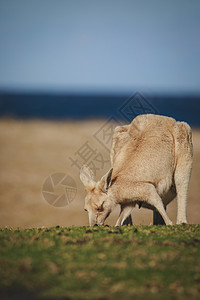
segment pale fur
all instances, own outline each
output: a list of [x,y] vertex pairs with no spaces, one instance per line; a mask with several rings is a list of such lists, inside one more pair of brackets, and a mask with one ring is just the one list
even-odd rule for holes
[[112,168],[99,182],[95,182],[92,171],[86,166],[82,166],[80,177],[87,190],[85,202],[85,207],[89,215],[90,225],[98,224],[103,225],[106,219],[116,204],[120,204],[123,208],[117,221],[116,225],[122,225],[124,221],[130,214],[135,205],[138,204],[146,208],[157,210],[163,218],[167,225],[173,224],[165,212],[165,208],[177,195],[177,224],[187,223],[186,213],[188,188],[192,166],[192,145],[191,128],[186,122],[177,122],[175,119],[163,116],[146,114],[138,116],[128,125],[116,127],[113,137],[113,141],[111,151],[111,162]]

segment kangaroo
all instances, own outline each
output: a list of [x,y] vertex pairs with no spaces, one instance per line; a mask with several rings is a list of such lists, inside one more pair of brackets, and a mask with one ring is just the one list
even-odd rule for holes
[[106,219],[117,204],[121,205],[121,212],[116,224],[116,226],[122,225],[124,221],[131,213],[136,204],[145,208],[156,210],[162,217],[166,225],[171,225],[172,223],[165,211],[166,206],[177,196],[177,224],[188,223],[186,214],[188,189],[192,166],[192,161],[193,153],[191,127],[185,122],[177,122],[175,119],[163,116],[147,114],[137,116],[130,124],[116,128],[113,138],[113,143],[111,151],[111,160],[112,168],[97,182],[95,182],[93,173],[89,167],[85,165],[81,168],[80,174],[80,178],[84,185],[87,193],[85,200],[85,210],[88,211],[90,227],[96,224],[103,225]]

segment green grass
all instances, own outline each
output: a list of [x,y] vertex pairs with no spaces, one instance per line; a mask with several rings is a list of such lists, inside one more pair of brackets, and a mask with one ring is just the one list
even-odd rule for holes
[[17,230],[0,229],[0,299],[78,299],[159,299],[200,299],[200,225],[179,225],[177,226],[145,226],[121,227],[117,230],[113,227],[78,227]]

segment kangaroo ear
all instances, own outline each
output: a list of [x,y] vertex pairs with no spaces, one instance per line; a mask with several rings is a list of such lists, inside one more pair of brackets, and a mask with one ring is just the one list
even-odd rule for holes
[[85,187],[89,186],[94,183],[94,174],[92,170],[86,165],[84,165],[81,167],[80,174],[80,178]]
[[108,192],[107,191],[111,183],[111,180],[113,168],[111,168],[101,179],[99,183],[99,185],[100,189],[104,192]]
[[106,190],[110,187],[111,183],[112,173],[113,172],[113,168],[111,168],[107,174],[106,184],[106,188],[105,186]]

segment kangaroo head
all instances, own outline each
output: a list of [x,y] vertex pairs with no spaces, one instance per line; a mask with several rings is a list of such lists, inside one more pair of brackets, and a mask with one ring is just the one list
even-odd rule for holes
[[113,208],[113,204],[111,200],[109,198],[107,192],[111,182],[112,170],[112,169],[109,170],[107,174],[102,177],[100,181],[96,182],[94,180],[94,175],[92,171],[88,166],[84,165],[83,165],[80,171],[80,178],[85,187],[86,191],[85,204],[84,209],[88,212],[89,220],[89,224],[90,226],[94,226],[95,224],[102,225],[104,224],[105,220],[109,215]]

